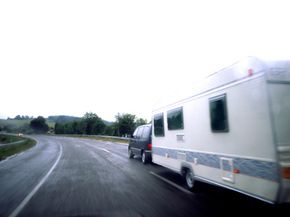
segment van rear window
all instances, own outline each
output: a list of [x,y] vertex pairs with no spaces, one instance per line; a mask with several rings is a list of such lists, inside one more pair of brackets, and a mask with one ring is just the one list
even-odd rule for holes
[[225,94],[215,97],[209,99],[210,108],[210,112],[211,130],[214,132],[228,132],[229,130],[228,122],[227,107],[226,98],[226,94]]
[[154,116],[154,135],[158,137],[164,136],[164,122],[163,113],[161,113]]
[[142,137],[144,139],[148,139],[150,137],[151,131],[151,127],[147,126],[145,126],[143,130]]

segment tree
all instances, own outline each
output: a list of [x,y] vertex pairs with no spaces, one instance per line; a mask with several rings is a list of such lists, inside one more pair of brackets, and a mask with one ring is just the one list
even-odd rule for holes
[[83,120],[86,124],[86,129],[85,133],[89,135],[93,135],[103,134],[106,126],[105,125],[101,118],[96,114],[94,113],[86,113],[83,118]]
[[31,119],[30,126],[36,134],[37,133],[46,133],[49,129],[48,125],[47,125],[45,120],[42,116],[38,116],[38,117],[32,120]]
[[19,115],[17,115],[17,117],[16,115],[14,119],[17,120],[22,120],[22,117]]
[[138,118],[135,123],[135,127],[136,127],[147,124],[147,120],[146,119]]
[[63,124],[59,123],[55,123],[55,129],[54,127],[55,134],[63,134],[64,132],[64,128]]
[[120,136],[128,135],[132,135],[136,126],[135,123],[136,116],[131,114],[125,113],[127,114],[120,114],[118,113],[116,117],[116,125],[115,125],[117,129],[117,135]]

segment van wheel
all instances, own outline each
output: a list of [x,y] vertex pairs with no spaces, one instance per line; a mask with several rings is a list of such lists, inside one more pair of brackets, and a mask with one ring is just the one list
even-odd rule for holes
[[189,190],[192,191],[196,190],[195,183],[194,175],[192,171],[188,169],[187,168],[184,172],[186,185]]
[[143,151],[142,154],[141,158],[142,156],[142,163],[145,164],[147,163],[147,160],[145,151]]
[[130,147],[128,147],[128,158],[131,159],[135,156],[134,155]]

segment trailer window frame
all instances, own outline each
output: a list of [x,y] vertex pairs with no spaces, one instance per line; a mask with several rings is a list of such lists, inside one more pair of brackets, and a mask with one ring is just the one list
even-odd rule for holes
[[164,115],[163,113],[159,113],[159,114],[154,115],[153,120],[154,129],[154,133],[155,137],[163,137],[165,136],[164,125]]
[[[226,94],[222,94],[214,97],[209,98],[209,110],[211,131],[214,133],[225,133],[229,132],[229,122],[227,104],[227,96]],[[218,105],[221,108],[217,108]]]
[[[168,111],[167,112],[167,126],[168,130],[183,130],[184,128],[183,108],[184,107],[179,107],[177,108],[172,109]],[[175,120],[173,119],[174,117],[175,119]]]

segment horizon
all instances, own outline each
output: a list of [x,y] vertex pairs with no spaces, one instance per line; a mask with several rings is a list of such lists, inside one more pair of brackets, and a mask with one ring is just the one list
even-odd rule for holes
[[174,94],[192,90],[195,84],[207,76],[248,56],[253,56],[263,59],[290,59],[290,32],[286,27],[290,18],[287,1],[280,0],[272,1],[256,1],[246,0],[233,2],[228,0],[214,2],[207,0],[200,2],[180,2],[160,0],[143,2],[134,0],[97,2],[57,1],[41,2],[33,1],[0,2],[0,26],[2,33],[0,37],[0,75],[1,83],[0,87],[1,99],[0,118],[14,117],[17,115],[44,116],[64,114],[70,116],[82,117],[86,112],[94,112],[104,120],[113,121],[118,113],[128,113],[149,120],[156,104]]

